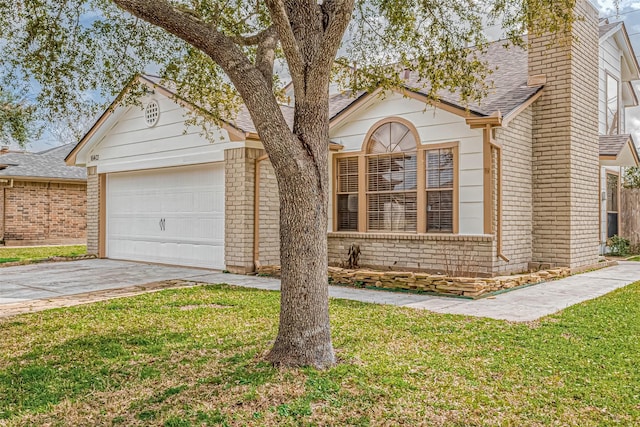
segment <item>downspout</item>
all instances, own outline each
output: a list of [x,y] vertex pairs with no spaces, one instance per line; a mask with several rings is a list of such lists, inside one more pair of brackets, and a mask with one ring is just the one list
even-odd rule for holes
[[496,229],[497,251],[497,256],[501,259],[506,262],[510,261],[502,251],[502,219],[503,214],[502,210],[503,206],[502,193],[502,147],[496,143],[492,136],[492,129],[491,125],[487,125],[485,129],[485,136],[488,140],[490,147],[496,150],[497,160],[497,193],[496,197],[497,201]]
[[256,272],[260,269],[259,255],[259,244],[260,232],[259,223],[260,213],[259,209],[260,195],[260,162],[269,158],[268,154],[264,154],[256,159],[255,163],[254,180],[254,219],[253,242],[253,258],[254,268]]

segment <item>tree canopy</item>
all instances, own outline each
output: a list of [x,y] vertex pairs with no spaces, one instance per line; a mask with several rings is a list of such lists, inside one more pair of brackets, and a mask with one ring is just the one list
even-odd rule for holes
[[[150,69],[178,84],[180,93],[198,104],[212,106],[213,119],[226,116],[242,100],[224,68],[207,54],[175,33],[148,22],[133,10],[139,2],[110,0],[0,0],[0,26],[3,30],[3,54],[0,60],[0,75],[7,92],[23,84],[37,83],[36,103],[45,116],[53,120],[67,117],[70,112],[84,111],[87,94],[107,99],[113,98],[134,74]],[[571,24],[573,0],[496,0],[485,2],[470,0],[439,1],[435,0],[358,0],[310,2],[317,9],[318,25],[342,7],[351,17],[342,46],[335,59],[344,85],[353,90],[395,86],[401,83],[401,71],[408,68],[418,72],[424,85],[435,95],[441,88],[455,88],[463,99],[478,99],[486,93],[485,78],[491,69],[480,57],[488,41],[483,28],[498,25],[502,28],[501,35],[508,43],[523,44],[522,36],[528,31],[558,31]],[[278,37],[287,33],[274,30],[290,24],[282,13],[288,3],[300,8],[295,2],[230,0],[162,1],[148,2],[145,13],[159,16],[168,13],[214,30],[234,47],[243,58],[259,68],[273,82],[276,90],[282,87],[271,64],[281,58],[292,76],[300,71],[287,37]]]
[[35,113],[35,109],[33,105],[29,105],[24,99],[20,99],[12,93],[0,89],[0,145],[5,146],[16,145],[24,147],[27,142],[32,138],[38,135],[40,129],[36,124]]
[[[523,35],[547,32],[562,34],[574,23],[574,0],[266,0],[0,0],[0,24],[4,37],[0,68],[7,88],[16,82],[33,81],[40,86],[36,104],[51,118],[64,116],[80,107],[79,97],[96,91],[110,98],[135,74],[152,65],[163,78],[174,81],[180,96],[209,109],[208,121],[228,118],[241,101],[249,112],[276,174],[280,199],[280,248],[282,272],[280,328],[268,359],[281,365],[327,367],[335,363],[329,324],[327,274],[327,228],[329,192],[328,159],[329,126],[328,89],[333,75],[351,90],[397,87],[406,68],[418,75],[424,90],[434,97],[444,88],[458,93],[462,101],[478,100],[487,92],[486,77],[492,68],[481,59],[488,42],[483,27],[498,24],[505,43],[524,44]],[[277,100],[281,87],[274,65],[282,59],[294,87],[294,118],[292,129],[283,116]]]

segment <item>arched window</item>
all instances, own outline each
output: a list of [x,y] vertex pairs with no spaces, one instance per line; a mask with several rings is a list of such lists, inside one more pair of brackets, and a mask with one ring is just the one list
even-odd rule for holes
[[458,212],[458,142],[432,143],[422,144],[413,125],[402,118],[392,117],[375,123],[364,139],[361,152],[347,152],[335,155],[334,174],[336,180],[335,193],[335,230],[341,232],[380,232],[457,233]]
[[367,142],[366,159],[366,179],[367,229],[373,231],[416,231],[417,225],[417,141],[414,132],[406,125],[398,121],[390,121],[382,124],[370,133],[370,137]]

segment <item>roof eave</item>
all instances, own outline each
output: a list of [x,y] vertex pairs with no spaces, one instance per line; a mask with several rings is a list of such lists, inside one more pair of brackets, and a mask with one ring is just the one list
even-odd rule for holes
[[48,182],[71,183],[86,183],[87,178],[75,178],[53,177],[24,176],[18,175],[0,175],[0,179],[11,179],[15,181],[41,182]]
[[503,127],[507,127],[511,121],[517,117],[521,113],[534,103],[543,93],[544,86],[540,86],[537,91],[526,100],[518,106],[507,113],[503,116],[502,125]]

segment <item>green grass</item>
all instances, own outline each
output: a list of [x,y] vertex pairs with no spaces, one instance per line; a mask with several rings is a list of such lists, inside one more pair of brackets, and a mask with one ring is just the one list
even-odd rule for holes
[[72,246],[52,246],[30,247],[4,248],[0,248],[0,264],[3,263],[19,261],[30,261],[44,259],[55,256],[64,257],[72,257],[86,254],[86,245],[74,245]]
[[634,256],[630,258],[627,259],[627,261],[640,261],[640,255],[638,256]]
[[266,426],[330,425],[563,426],[640,425],[640,282],[595,300],[573,307],[535,323],[519,324],[338,300],[330,302],[334,342],[341,364],[326,371],[307,369],[277,370],[262,360],[276,333],[280,294],[215,285],[147,294],[131,298],[0,319],[0,425],[157,425],[170,426],[233,425]]

